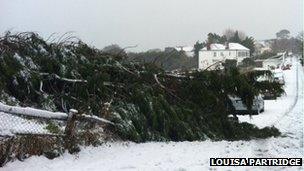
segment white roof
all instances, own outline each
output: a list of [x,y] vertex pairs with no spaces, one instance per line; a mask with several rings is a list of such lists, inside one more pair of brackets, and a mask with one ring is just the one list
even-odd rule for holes
[[193,57],[194,55],[194,47],[192,46],[179,46],[174,48],[178,51],[182,51],[183,50],[188,57]]
[[[210,45],[211,50],[224,50],[225,48],[226,47],[222,44],[214,43]],[[207,47],[204,47],[203,50],[207,50]]]
[[234,50],[249,50],[249,49],[242,45],[238,43],[229,43],[229,49]]
[[[229,50],[249,50],[249,49],[242,45],[238,43],[229,43]],[[216,43],[212,44],[210,46],[211,49],[209,50],[224,50],[226,49],[225,45]],[[205,47],[201,50],[207,50],[207,47]]]
[[193,51],[194,47],[192,46],[183,46],[185,47],[178,46],[180,47],[176,47],[174,48],[178,51],[184,50],[182,51],[189,52]]

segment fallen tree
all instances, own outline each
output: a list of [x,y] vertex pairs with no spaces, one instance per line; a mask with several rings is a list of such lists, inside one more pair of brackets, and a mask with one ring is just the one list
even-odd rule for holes
[[[91,47],[80,41],[67,41],[63,38],[58,42],[48,42],[44,40],[35,33],[27,32],[18,34],[7,33],[0,38],[0,89],[2,93],[0,100],[7,103],[12,103],[22,106],[29,106],[51,111],[59,111],[66,113],[71,109],[76,109],[81,113],[87,114],[82,118],[93,119],[97,116],[101,122],[113,123],[109,130],[120,138],[138,142],[171,140],[176,141],[191,140],[203,140],[208,139],[219,140],[224,139],[233,140],[279,136],[279,131],[275,128],[259,129],[251,124],[235,122],[229,119],[227,109],[228,95],[235,95],[240,97],[247,106],[251,109],[253,98],[263,89],[270,89],[281,92],[283,87],[268,83],[258,86],[255,75],[247,73],[242,75],[237,69],[230,69],[226,71],[209,71],[185,73],[180,76],[168,73],[151,63],[142,64],[124,61],[120,58]],[[8,100],[4,97],[8,97],[14,100]]]

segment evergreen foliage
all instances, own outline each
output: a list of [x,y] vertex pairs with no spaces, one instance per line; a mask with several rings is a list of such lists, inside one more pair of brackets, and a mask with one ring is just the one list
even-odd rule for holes
[[126,59],[127,62],[139,63],[143,64],[146,63],[150,63],[154,65],[159,68],[161,68],[167,71],[170,71],[178,69],[184,69],[184,70],[196,67],[197,65],[197,58],[189,57],[186,55],[184,51],[177,51],[176,49],[172,48],[173,49],[162,51],[151,51],[136,53],[131,53],[133,52],[128,53],[128,57]]
[[218,43],[223,44],[226,42],[227,42],[227,40],[226,36],[221,36],[215,33],[209,33],[207,36],[206,44]]
[[255,62],[253,58],[245,58],[245,60],[244,58],[242,62],[245,67],[248,67],[256,65],[255,64]]
[[[279,136],[279,131],[275,128],[268,128],[260,129],[248,123],[240,123],[229,119],[227,109],[228,95],[239,96],[251,110],[253,99],[261,90],[268,89],[281,93],[282,87],[269,82],[261,84],[256,81],[257,73],[241,73],[235,68],[223,71],[217,71],[187,72],[176,75],[166,73],[152,62],[143,64],[123,60],[119,55],[112,55],[91,47],[80,41],[70,41],[66,39],[55,43],[45,41],[35,33],[24,33],[12,34],[8,32],[0,40],[0,90],[17,100],[19,105],[66,112],[72,107],[82,113],[104,117],[114,122],[115,126],[109,129],[115,134],[124,139],[138,142],[171,140],[176,141],[191,140],[203,140],[207,139],[218,140],[224,139],[233,140]],[[54,128],[49,126],[50,130]]]
[[228,40],[231,42],[240,43],[241,41],[241,40],[238,34],[238,31],[235,31],[235,33],[233,37]]
[[276,56],[277,54],[273,52],[266,51],[265,50],[262,54],[258,55],[255,56],[255,59],[265,59]]
[[205,45],[205,43],[200,43],[198,40],[194,45],[193,50],[194,48],[194,56],[197,58],[199,55],[199,50],[200,52],[201,48],[202,50]]
[[254,54],[255,50],[255,41],[253,37],[248,37],[248,35],[245,39],[240,42],[240,44],[241,44],[246,47],[250,50],[250,53],[251,55]]

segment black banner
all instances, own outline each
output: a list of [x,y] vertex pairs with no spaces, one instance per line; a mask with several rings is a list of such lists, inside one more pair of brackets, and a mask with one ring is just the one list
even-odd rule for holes
[[210,158],[210,166],[302,166],[302,158]]

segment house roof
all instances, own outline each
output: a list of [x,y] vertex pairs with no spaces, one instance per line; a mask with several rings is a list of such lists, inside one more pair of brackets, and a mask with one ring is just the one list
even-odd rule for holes
[[[225,48],[226,47],[222,44],[214,43],[212,44],[210,44],[210,48],[212,48],[209,50],[224,50]],[[207,50],[207,47],[205,47],[201,50]]]
[[229,49],[234,50],[250,50],[248,48],[238,43],[229,43]]
[[174,48],[178,51],[182,51],[183,50],[188,57],[193,57],[194,55],[194,47],[192,46],[179,46]]
[[[249,49],[242,45],[238,43],[229,43],[229,50],[249,50]],[[225,45],[216,43],[212,44],[210,46],[211,49],[209,50],[224,50],[226,49]],[[207,50],[207,47],[205,47],[201,50]]]
[[188,52],[192,52],[194,48],[193,46],[182,46],[184,47],[179,46],[174,48],[178,51],[184,50],[182,51]]

